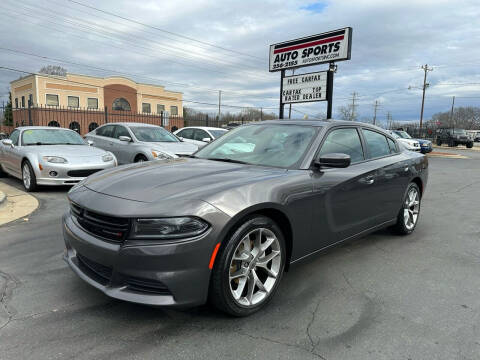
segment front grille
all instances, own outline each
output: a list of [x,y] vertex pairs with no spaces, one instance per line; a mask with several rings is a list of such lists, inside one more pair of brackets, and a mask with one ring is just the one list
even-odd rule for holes
[[67,172],[67,175],[70,177],[87,177],[101,170],[102,169],[85,169],[81,170],[71,170]]
[[123,276],[124,283],[127,285],[130,290],[140,292],[161,295],[171,295],[171,293],[166,286],[166,285],[159,281],[141,278],[129,276]]
[[78,263],[82,270],[91,276],[96,277],[96,280],[105,285],[109,283],[112,276],[112,268],[105,266],[85,257],[77,252],[77,257]]
[[71,211],[80,226],[88,232],[101,237],[111,242],[120,243],[127,237],[130,227],[130,223],[129,219],[104,215],[85,209],[71,202]]

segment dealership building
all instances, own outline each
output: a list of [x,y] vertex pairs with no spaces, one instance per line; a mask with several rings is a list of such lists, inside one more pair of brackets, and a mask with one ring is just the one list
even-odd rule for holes
[[58,76],[38,74],[33,74],[11,82],[12,104],[13,108],[23,108],[28,107],[28,102],[35,106],[57,106],[75,109],[81,108],[92,109],[102,109],[106,107],[112,110],[119,110],[141,113],[159,114],[164,110],[175,116],[182,116],[182,93],[169,91],[162,86],[138,83],[123,77],[108,77],[104,78],[73,74],[66,74],[66,76]]

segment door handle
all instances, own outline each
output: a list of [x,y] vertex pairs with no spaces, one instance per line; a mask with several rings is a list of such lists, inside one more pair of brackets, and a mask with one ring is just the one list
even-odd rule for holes
[[362,178],[358,181],[363,184],[369,185],[373,184],[375,180],[374,177],[375,176],[369,176]]

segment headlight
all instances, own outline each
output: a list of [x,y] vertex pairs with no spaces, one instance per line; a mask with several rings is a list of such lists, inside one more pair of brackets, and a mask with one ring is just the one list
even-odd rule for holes
[[56,156],[45,156],[44,155],[43,160],[50,163],[68,163],[68,162],[65,158]]
[[105,162],[109,162],[114,160],[114,158],[112,154],[106,153],[108,154],[106,154],[102,156],[102,160]]
[[172,218],[156,218],[150,219],[146,218],[136,219],[134,223],[134,236],[137,238],[164,239],[186,238],[200,235],[208,229],[209,225],[208,223],[198,218],[190,217],[176,217]]
[[151,149],[152,156],[155,158],[153,159],[164,160],[175,158],[172,155],[162,151],[154,149]]

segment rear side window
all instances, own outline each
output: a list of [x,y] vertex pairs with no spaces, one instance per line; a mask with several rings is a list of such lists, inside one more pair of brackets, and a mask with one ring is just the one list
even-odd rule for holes
[[377,132],[365,129],[362,129],[365,139],[368,151],[369,158],[376,158],[388,155],[390,154],[390,149],[389,145],[387,141],[387,137]]
[[209,137],[208,133],[201,129],[195,129],[193,133],[193,138],[194,140],[201,141],[205,138],[210,138],[210,135]]
[[96,130],[96,134],[100,136],[111,137],[113,137],[114,126],[112,125],[106,125],[108,126],[104,126]]
[[320,151],[320,155],[331,153],[342,153],[350,155],[352,163],[358,162],[364,160],[364,155],[362,146],[358,132],[355,128],[343,128],[341,129],[336,129],[330,132],[327,136],[324,142]]

